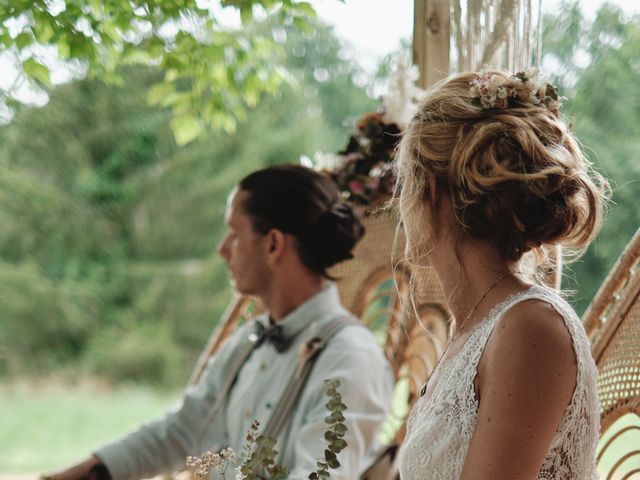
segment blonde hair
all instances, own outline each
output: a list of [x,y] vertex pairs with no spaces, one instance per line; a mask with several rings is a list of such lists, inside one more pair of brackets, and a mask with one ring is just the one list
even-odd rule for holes
[[[424,225],[431,181],[450,195],[455,215],[464,235],[490,240],[502,251],[507,259],[517,261],[527,252],[536,252],[539,264],[544,263],[546,249],[557,245],[583,251],[596,234],[601,221],[607,188],[607,182],[592,169],[571,132],[563,121],[543,106],[517,101],[505,109],[485,109],[473,100],[469,85],[476,77],[476,73],[461,73],[438,83],[429,90],[403,135],[397,150],[397,189],[401,189],[405,216],[404,221],[409,243],[420,246],[420,225]],[[510,77],[510,73],[495,71],[491,74]]]

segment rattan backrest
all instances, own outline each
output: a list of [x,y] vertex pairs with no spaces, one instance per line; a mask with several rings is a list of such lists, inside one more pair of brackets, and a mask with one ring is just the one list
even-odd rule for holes
[[598,368],[598,391],[601,404],[601,418],[602,438],[598,453],[599,468],[606,478],[627,478],[640,473],[640,252],[640,228],[630,242],[593,300],[584,317],[584,324],[592,344],[592,352]]

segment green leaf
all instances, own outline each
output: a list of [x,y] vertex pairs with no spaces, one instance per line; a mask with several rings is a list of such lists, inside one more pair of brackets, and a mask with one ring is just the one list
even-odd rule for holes
[[306,17],[301,16],[297,16],[292,18],[293,23],[301,32],[306,33],[311,33],[313,30],[313,28]]
[[308,2],[300,2],[295,4],[295,7],[301,14],[314,18],[316,17],[316,12],[312,5]]
[[49,21],[43,21],[41,22],[37,22],[34,26],[34,34],[35,38],[39,43],[44,44],[48,43],[51,38],[53,37],[54,33],[54,29]]
[[33,79],[37,80],[46,85],[49,86],[51,85],[48,68],[32,58],[29,58],[23,62],[23,69],[26,75]]
[[339,438],[332,442],[332,447],[334,447],[333,451],[337,453],[339,451],[347,447],[347,442],[343,439]]
[[171,121],[170,125],[178,145],[184,145],[194,140],[202,131],[202,127],[195,117],[191,115],[182,115],[174,117]]
[[147,99],[150,105],[157,105],[165,99],[171,94],[175,92],[175,84],[162,82],[154,85],[150,88],[147,95]]
[[331,466],[331,462],[337,459],[336,453],[329,449],[325,449],[324,452],[325,459],[328,465]]
[[14,42],[16,46],[18,49],[22,49],[32,44],[33,42],[33,36],[26,32],[22,32],[16,36]]
[[61,38],[57,41],[56,46],[57,44],[58,54],[63,58],[68,58],[70,54],[70,50],[69,45],[65,39]]
[[243,25],[246,25],[252,21],[253,15],[251,5],[243,5],[240,9],[241,21]]
[[339,434],[343,434],[347,432],[348,431],[347,426],[341,423],[337,423],[334,428],[335,432]]

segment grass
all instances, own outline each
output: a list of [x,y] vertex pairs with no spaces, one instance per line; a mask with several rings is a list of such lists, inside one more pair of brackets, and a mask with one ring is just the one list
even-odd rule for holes
[[36,383],[19,382],[0,386],[0,453],[0,474],[17,473],[37,473],[55,470],[81,459],[91,453],[92,449],[112,439],[134,427],[144,420],[150,420],[162,414],[179,396],[179,392],[159,392],[149,387],[130,386],[111,389],[95,384],[69,386],[54,382]]

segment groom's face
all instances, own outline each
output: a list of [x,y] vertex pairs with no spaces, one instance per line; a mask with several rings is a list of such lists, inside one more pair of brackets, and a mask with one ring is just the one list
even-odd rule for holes
[[254,229],[251,219],[244,211],[244,204],[250,193],[236,188],[228,197],[225,218],[225,222],[227,226],[227,231],[225,236],[218,247],[218,252],[224,260],[233,286],[239,293],[259,296],[264,291],[270,280],[270,270],[266,260],[268,249],[268,242],[266,237]]

